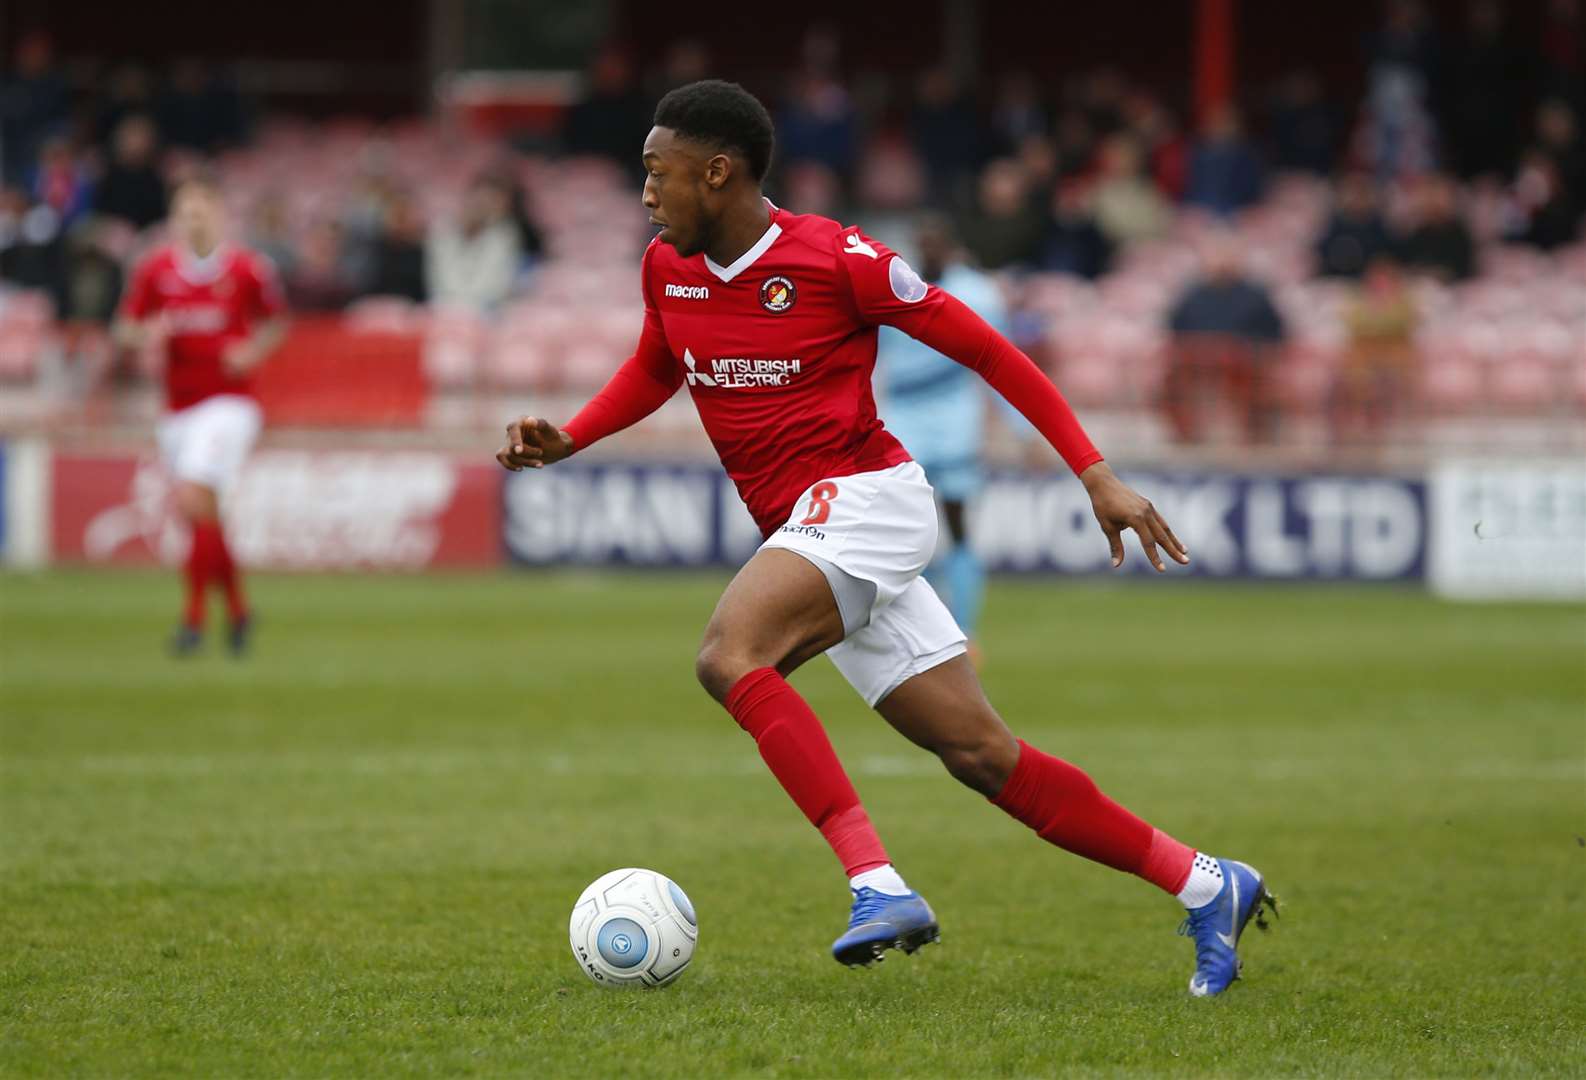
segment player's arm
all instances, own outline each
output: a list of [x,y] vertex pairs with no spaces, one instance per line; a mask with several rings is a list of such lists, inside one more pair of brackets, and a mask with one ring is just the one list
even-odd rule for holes
[[284,292],[272,261],[261,255],[253,255],[244,263],[241,302],[252,325],[247,336],[228,344],[222,355],[222,364],[232,378],[242,378],[260,366],[283,342],[289,329]]
[[635,352],[605,385],[562,429],[541,417],[523,416],[507,426],[507,442],[495,456],[502,466],[513,471],[553,464],[603,438],[638,423],[671,398],[685,377],[668,349],[659,312],[647,302],[643,329]]
[[228,345],[221,359],[229,375],[240,378],[252,372],[280,346],[289,331],[290,320],[283,313],[261,321],[256,324],[248,336]]
[[1090,495],[1098,523],[1108,538],[1114,567],[1122,564],[1124,553],[1122,531],[1133,528],[1149,561],[1159,571],[1165,571],[1158,545],[1180,564],[1189,562],[1187,551],[1152,504],[1118,479],[1084,431],[1070,405],[1037,365],[965,304],[935,286],[928,286],[901,259],[870,240],[875,258],[846,245],[838,255],[853,282],[855,303],[862,319],[894,326],[977,373],[1039,431],[1082,481]]
[[152,260],[146,259],[134,267],[126,289],[111,325],[111,340],[114,345],[125,350],[137,352],[162,343],[169,333],[164,316],[158,309],[157,296],[153,286]]

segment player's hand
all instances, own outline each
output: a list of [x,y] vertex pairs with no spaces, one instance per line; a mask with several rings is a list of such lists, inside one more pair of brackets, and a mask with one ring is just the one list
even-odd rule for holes
[[1157,549],[1158,544],[1179,564],[1188,564],[1190,560],[1186,549],[1151,503],[1120,481],[1105,462],[1099,462],[1085,470],[1081,478],[1091,496],[1096,517],[1110,544],[1113,567],[1121,566],[1124,558],[1123,530],[1134,529],[1149,561],[1158,572],[1165,572],[1166,567]]
[[233,378],[240,378],[248,374],[258,363],[258,357],[256,351],[247,340],[232,341],[224,348],[221,358],[222,366],[227,375]]
[[510,471],[520,471],[524,468],[540,468],[564,459],[572,453],[573,443],[571,436],[544,419],[525,416],[507,426],[507,442],[496,455],[498,462]]

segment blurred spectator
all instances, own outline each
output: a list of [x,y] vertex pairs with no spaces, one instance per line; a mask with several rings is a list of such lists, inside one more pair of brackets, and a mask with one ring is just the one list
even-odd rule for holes
[[1038,256],[1044,224],[1041,213],[1030,204],[1026,174],[1016,162],[1006,159],[997,159],[988,164],[980,177],[977,203],[964,217],[959,233],[965,238],[965,245],[983,268],[995,270],[1010,266],[1032,266]]
[[848,93],[841,83],[825,74],[806,72],[795,80],[793,95],[785,104],[777,117],[776,134],[779,155],[785,164],[812,162],[823,166],[844,180],[852,175],[857,153],[857,117]]
[[1041,269],[1052,272],[1069,274],[1093,280],[1106,272],[1111,258],[1111,245],[1098,227],[1090,205],[1088,193],[1079,181],[1068,181],[1057,186],[1052,200],[1051,215],[1040,260]]
[[1549,251],[1572,243],[1578,238],[1581,209],[1570,196],[1554,159],[1542,151],[1532,150],[1525,155],[1514,186],[1514,201],[1522,223],[1512,239]]
[[1580,0],[1548,0],[1544,5],[1541,37],[1543,56],[1542,84],[1545,92],[1569,96],[1577,109],[1582,107],[1582,84],[1586,77],[1586,28],[1583,24],[1583,6]]
[[1102,145],[1098,157],[1098,178],[1091,197],[1097,224],[1111,244],[1121,245],[1157,238],[1166,233],[1172,221],[1171,208],[1157,188],[1144,176],[1141,151],[1137,140],[1131,135],[1122,134],[1109,137]]
[[1196,142],[1190,156],[1188,180],[1184,197],[1187,204],[1201,207],[1219,215],[1229,215],[1259,201],[1262,189],[1262,164],[1253,147],[1246,141],[1237,112],[1229,105],[1222,105],[1212,111],[1206,119],[1202,136]]
[[1128,93],[1127,83],[1119,72],[1105,67],[1085,72],[1078,79],[1072,95],[1084,113],[1090,129],[1102,139],[1125,129],[1126,100]]
[[80,159],[69,140],[63,136],[52,136],[42,145],[38,164],[29,179],[29,193],[36,202],[47,206],[55,212],[63,227],[68,227],[90,208],[92,191],[89,171],[86,164]]
[[1254,342],[1278,342],[1284,338],[1283,322],[1270,295],[1264,286],[1244,274],[1242,254],[1237,237],[1230,234],[1216,237],[1207,242],[1202,253],[1202,271],[1174,304],[1169,315],[1169,328],[1175,335],[1207,334],[1228,336]]
[[997,142],[996,151],[1004,155],[1017,155],[1029,138],[1049,136],[1050,120],[1038,86],[1028,72],[1016,71],[1004,74],[998,83],[997,94],[991,110],[991,129]]
[[1464,280],[1472,275],[1474,267],[1474,245],[1471,233],[1460,214],[1457,192],[1453,183],[1445,174],[1430,174],[1419,181],[1414,192],[1413,224],[1401,244],[1401,255],[1408,268],[1430,274],[1445,282]]
[[925,178],[919,159],[905,141],[897,137],[882,137],[869,142],[861,162],[857,185],[857,197],[868,212],[908,210],[919,205],[925,194]]
[[1437,65],[1435,38],[1422,0],[1387,0],[1384,26],[1370,38],[1368,86],[1361,133],[1363,154],[1380,181],[1419,173],[1432,167],[1436,136],[1429,108]]
[[1224,394],[1239,414],[1248,441],[1269,439],[1275,417],[1265,402],[1262,391],[1286,330],[1268,289],[1244,274],[1243,257],[1237,236],[1219,233],[1203,243],[1201,276],[1192,281],[1170,310],[1167,325],[1174,337],[1173,358],[1165,379],[1164,398],[1168,420],[1177,438],[1183,442],[1198,441],[1201,429],[1204,391],[1211,388]]
[[948,68],[938,66],[927,71],[919,81],[916,100],[910,119],[910,134],[917,152],[924,163],[930,187],[930,198],[939,205],[948,203],[956,197],[966,176],[975,169],[980,160],[980,129],[973,105],[965,96]]
[[638,170],[643,142],[651,127],[652,108],[637,87],[631,62],[625,52],[608,48],[597,57],[591,70],[589,94],[569,111],[563,131],[562,145],[566,153],[593,155],[613,160],[630,172]]
[[17,188],[0,188],[0,277],[23,287],[41,289],[50,294],[57,310],[65,308],[66,281],[65,255],[60,218],[50,206],[30,202],[25,193]]
[[1071,178],[1086,176],[1091,172],[1096,149],[1095,135],[1083,111],[1076,108],[1071,108],[1062,113],[1057,124],[1056,143],[1059,170],[1062,177]]
[[1147,172],[1159,190],[1169,199],[1177,200],[1183,197],[1188,181],[1190,150],[1189,145],[1173,114],[1151,95],[1144,93],[1132,94],[1128,105],[1128,126],[1144,147]]
[[387,204],[391,196],[392,184],[387,163],[376,149],[380,144],[373,144],[364,155],[364,166],[341,205],[337,220],[342,228],[341,260],[343,276],[358,295],[366,294],[371,290],[374,273],[375,249],[383,230]]
[[78,228],[71,233],[66,244],[67,271],[64,304],[60,314],[63,319],[109,324],[114,314],[123,284],[123,271],[116,244],[109,234],[118,227],[118,223],[100,221]]
[[520,252],[520,269],[533,264],[544,254],[544,241],[538,226],[529,211],[526,188],[516,175],[506,171],[498,170],[492,175],[495,182],[507,193],[510,218],[516,231]]
[[1277,169],[1303,171],[1319,177],[1332,173],[1337,132],[1334,118],[1323,97],[1320,82],[1312,72],[1302,70],[1291,73],[1280,82],[1271,113],[1272,162]]
[[111,71],[107,80],[105,98],[99,107],[96,123],[96,138],[103,145],[111,146],[125,118],[137,114],[148,116],[152,119],[155,107],[152,79],[147,69],[135,64],[124,64]]
[[128,114],[115,129],[111,160],[94,195],[95,210],[100,214],[120,219],[140,230],[165,218],[167,197],[164,181],[155,164],[156,132],[149,117],[139,114]]
[[482,175],[469,186],[456,223],[438,222],[430,229],[425,255],[428,294],[433,302],[487,312],[499,306],[511,294],[523,258],[520,231],[511,214],[511,193],[498,179]]
[[836,174],[828,167],[817,162],[805,161],[789,165],[783,170],[782,185],[783,192],[782,201],[791,209],[798,213],[819,215],[841,220],[849,217],[843,204],[842,184]]
[[1393,243],[1379,210],[1376,189],[1370,176],[1361,172],[1351,172],[1340,179],[1335,190],[1333,214],[1317,244],[1317,271],[1320,276],[1359,278],[1373,259],[1391,252]]
[[395,192],[387,205],[382,231],[374,249],[373,277],[369,288],[374,294],[405,297],[416,302],[423,302],[426,298],[424,226],[417,204],[406,191]]
[[1350,347],[1331,395],[1329,412],[1335,441],[1344,442],[1356,438],[1376,444],[1385,425],[1397,414],[1408,397],[1415,373],[1415,353],[1413,338],[1417,323],[1416,306],[1396,263],[1386,256],[1373,259],[1345,315],[1350,335]]
[[1041,192],[1051,190],[1058,180],[1058,159],[1055,145],[1049,136],[1034,134],[1025,137],[1016,148],[1016,159],[1025,172],[1031,191]]
[[169,83],[157,99],[155,118],[161,135],[168,145],[210,153],[222,147],[240,143],[246,135],[246,124],[241,99],[233,87],[219,75],[211,72],[199,61],[189,59],[176,64]]
[[1504,25],[1504,5],[1497,0],[1470,0],[1465,30],[1450,58],[1443,126],[1449,149],[1448,159],[1458,175],[1467,178],[1493,173],[1508,175],[1512,171],[1517,150],[1515,118],[1522,112],[1521,92],[1528,78],[1524,57],[1511,41]]
[[1586,206],[1586,140],[1582,137],[1576,113],[1563,98],[1552,98],[1543,102],[1538,110],[1536,124],[1536,148],[1552,160],[1558,172],[1561,183],[1576,207]]
[[31,174],[46,139],[64,128],[68,117],[69,98],[66,81],[55,66],[52,42],[46,34],[36,32],[24,34],[17,43],[12,74],[0,84],[0,180],[13,183],[22,181]]
[[313,225],[305,235],[290,273],[283,278],[289,303],[293,310],[307,312],[329,312],[342,310],[357,294],[356,286],[346,275],[343,247],[344,237],[342,226],[334,220],[324,220]]
[[668,48],[658,73],[651,76],[650,99],[657,100],[671,90],[683,85],[711,77],[713,71],[709,52],[705,44],[697,38],[686,37],[674,40]]
[[270,191],[263,194],[255,207],[249,233],[248,245],[270,260],[283,280],[287,279],[295,268],[296,258],[286,198],[278,191]]

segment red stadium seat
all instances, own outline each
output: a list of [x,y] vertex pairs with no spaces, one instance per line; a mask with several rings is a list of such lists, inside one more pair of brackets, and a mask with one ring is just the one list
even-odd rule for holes
[[1489,368],[1487,382],[1489,393],[1494,404],[1511,411],[1524,412],[1544,411],[1558,401],[1563,367],[1535,353],[1518,353],[1495,360]]
[[42,328],[13,324],[0,324],[0,380],[23,382],[32,380],[36,374],[42,354],[49,339],[48,332]]
[[1423,410],[1435,415],[1468,413],[1475,410],[1483,399],[1485,387],[1482,365],[1470,356],[1455,352],[1448,352],[1436,357],[1427,357],[1420,371],[1418,387],[1418,399]]

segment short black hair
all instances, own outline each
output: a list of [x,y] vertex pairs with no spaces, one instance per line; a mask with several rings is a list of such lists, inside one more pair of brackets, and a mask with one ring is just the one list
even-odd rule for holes
[[654,125],[671,129],[681,137],[735,151],[744,157],[755,181],[763,180],[770,166],[774,145],[774,129],[770,115],[762,103],[739,84],[717,79],[709,79],[688,84],[670,91],[658,102],[653,121]]

